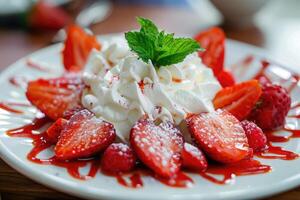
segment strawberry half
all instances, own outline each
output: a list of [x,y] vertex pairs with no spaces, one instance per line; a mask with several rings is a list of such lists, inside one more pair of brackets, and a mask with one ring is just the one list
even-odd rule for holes
[[133,151],[128,145],[121,143],[113,143],[105,150],[102,156],[101,165],[101,170],[106,173],[109,174],[117,174],[131,171],[135,167],[136,161],[136,156],[135,156]]
[[142,118],[135,124],[131,130],[130,137],[130,142],[132,147],[140,160],[147,166],[160,176],[168,178],[175,176],[180,169],[181,163],[181,153],[183,146],[183,138],[179,130],[170,122],[163,122],[159,125],[155,125],[154,121],[147,118]]
[[65,126],[56,145],[54,150],[56,157],[62,160],[67,160],[86,157],[93,155],[106,148],[115,140],[116,134],[113,125],[107,122],[97,118],[91,112],[85,109],[78,112],[73,115]]
[[49,140],[54,144],[56,144],[63,129],[66,124],[67,124],[68,120],[61,118],[57,119],[47,130],[46,133]]
[[72,21],[72,19],[65,10],[58,6],[52,5],[51,2],[42,0],[41,1],[37,1],[36,5],[35,3],[34,5],[30,11],[27,16],[27,21],[29,26],[34,28],[45,29],[58,29],[62,28]]
[[231,163],[239,161],[247,157],[250,151],[248,141],[244,131],[238,120],[231,114],[225,110],[218,109],[217,111],[209,113],[204,113],[192,116],[187,119],[188,128],[192,136],[201,149],[205,151],[208,156],[217,161],[223,163]]
[[200,171],[204,171],[207,169],[208,165],[206,158],[204,154],[201,150],[194,146],[188,143],[184,143],[184,147],[181,155],[182,159],[182,164],[184,168]]
[[217,76],[218,81],[219,81],[223,88],[224,87],[229,87],[235,85],[235,81],[234,77],[231,72],[227,71],[228,70],[224,70],[220,72]]
[[264,150],[267,146],[267,138],[266,136],[261,129],[255,123],[245,120],[241,122],[241,124],[242,126],[248,139],[248,140],[249,145],[255,152]]
[[220,108],[225,109],[235,116],[237,119],[242,120],[246,118],[252,110],[259,99],[262,93],[262,90],[257,80],[252,80],[244,82],[243,82],[230,87],[227,87],[220,90],[216,95],[213,101],[214,106],[216,109]]
[[215,76],[216,76],[222,71],[224,63],[225,45],[225,35],[222,29],[221,29],[217,27],[213,27],[211,28],[206,30],[202,32],[195,36],[195,40],[201,45],[201,47],[205,49],[204,51],[200,51],[199,53],[199,57],[201,57],[204,64],[211,68],[213,71]]
[[49,117],[54,120],[59,119],[57,118],[63,117],[63,114],[66,110],[71,109],[80,105],[80,98],[82,90],[84,86],[83,82],[82,82],[81,78],[73,76],[68,77],[63,77],[51,79],[39,79],[34,81],[30,81],[27,88],[26,95],[28,100],[41,111]]
[[93,35],[86,33],[81,27],[74,25],[72,25],[68,27],[67,32],[67,37],[65,41],[64,48],[62,52],[63,56],[63,63],[66,70],[69,71],[76,72],[81,71],[85,64],[92,49],[96,49],[99,50],[101,46],[100,45],[97,40],[97,38]]

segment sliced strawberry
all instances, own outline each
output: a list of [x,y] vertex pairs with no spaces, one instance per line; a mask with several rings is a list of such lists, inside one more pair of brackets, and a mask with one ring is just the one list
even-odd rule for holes
[[241,124],[242,126],[248,139],[249,146],[255,151],[257,152],[258,151],[264,150],[267,146],[267,138],[265,134],[263,133],[262,129],[258,127],[255,123],[245,120],[241,122]]
[[181,160],[180,156],[183,146],[183,138],[179,130],[170,122],[162,122],[159,126],[155,125],[153,121],[147,118],[142,118],[137,122],[131,130],[130,137],[130,142],[134,150],[138,157],[144,164],[150,168],[157,174],[163,177],[169,178],[175,176],[180,169],[181,164]]
[[208,164],[206,159],[205,156],[201,150],[194,146],[188,143],[184,143],[184,147],[181,155],[182,159],[182,163],[184,168],[200,171],[205,171],[207,168]]
[[68,27],[67,32],[67,36],[62,54],[63,54],[63,63],[66,70],[76,72],[81,71],[85,64],[92,49],[100,49],[100,45],[98,42],[96,37],[87,33],[80,27],[75,25],[72,25]]
[[71,109],[80,105],[80,98],[82,90],[84,86],[83,82],[82,82],[81,78],[73,76],[68,77],[63,77],[51,79],[39,79],[34,81],[30,81],[27,88],[26,95],[28,100],[41,111],[49,117],[54,120],[59,119],[57,118],[63,117],[63,114],[66,110]]
[[27,16],[28,16],[28,24],[30,27],[42,29],[58,29],[62,28],[66,25],[71,22],[71,18],[65,11],[65,10],[57,6],[52,5],[49,1],[48,1],[40,0],[42,1],[37,1],[37,2],[33,7]]
[[237,119],[242,120],[246,118],[254,107],[255,105],[262,93],[262,90],[257,80],[251,80],[241,83],[237,84],[233,86],[224,88],[217,93],[213,101],[213,103],[216,109],[221,108],[225,109],[235,116]]
[[207,155],[213,159],[222,163],[231,163],[239,161],[247,157],[250,151],[246,135],[239,121],[231,114],[225,110],[218,109],[217,111],[209,113],[203,113],[198,115],[194,115],[187,119],[188,128],[192,136],[201,149],[205,151]]
[[93,155],[106,148],[115,140],[116,134],[113,125],[107,122],[97,118],[88,110],[85,109],[78,112],[73,115],[65,126],[56,145],[54,150],[56,157],[63,160],[67,160],[86,157]]
[[233,76],[229,71],[224,70],[220,72],[217,76],[218,81],[219,81],[222,86],[223,87],[227,87],[235,85],[235,80]]
[[75,114],[80,111],[86,109],[81,105],[79,105],[77,106],[67,110],[63,113],[63,118],[68,120]]
[[63,129],[66,124],[67,124],[68,120],[61,118],[57,119],[47,130],[46,133],[47,135],[49,140],[54,144],[56,144]]
[[133,151],[128,145],[121,143],[113,143],[105,150],[102,156],[101,165],[101,169],[104,173],[111,174],[115,174],[127,172],[131,171],[135,167],[136,161],[136,156],[135,156]]
[[209,29],[199,33],[199,34],[195,36],[195,40],[199,42],[201,46],[201,47],[205,49],[205,51],[203,51],[199,52],[199,56],[201,57],[204,64],[211,68],[216,76],[222,71],[224,63],[225,45],[225,35],[222,29],[221,29],[217,27],[214,27]]

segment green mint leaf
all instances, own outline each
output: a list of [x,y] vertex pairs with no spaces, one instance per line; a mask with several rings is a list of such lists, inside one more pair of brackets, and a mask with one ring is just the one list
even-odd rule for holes
[[138,16],[137,20],[141,27],[140,32],[129,32],[125,33],[125,37],[131,50],[137,53],[140,59],[147,63],[150,60],[156,68],[169,65],[178,63],[184,60],[185,57],[193,52],[201,50],[200,45],[194,40],[190,38],[174,38],[174,34],[168,34],[163,31],[159,31],[155,24],[151,20],[139,17]]
[[151,21],[147,19],[139,17],[138,16],[137,20],[141,27],[140,33],[141,32],[152,37],[152,39],[156,39],[155,38],[159,33],[158,29],[155,24]]
[[150,37],[143,33],[139,32],[128,32],[124,34],[130,48],[131,49],[139,55],[139,59],[140,57],[144,62],[148,63],[149,59],[150,59],[154,57],[155,45],[153,41]]
[[156,64],[160,66],[164,66],[177,63],[182,62],[186,56],[200,49],[200,45],[195,41],[193,39],[187,38],[179,38],[173,39],[167,38],[167,41],[163,42],[167,44],[168,45],[163,45],[164,51],[157,59]]

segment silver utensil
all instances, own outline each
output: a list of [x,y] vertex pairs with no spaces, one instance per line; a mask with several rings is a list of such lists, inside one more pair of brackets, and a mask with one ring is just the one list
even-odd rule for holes
[[[112,8],[112,3],[108,0],[97,0],[80,11],[80,13],[76,16],[75,23],[84,28],[87,32],[91,32],[89,28],[92,25],[103,21],[110,15]],[[58,31],[53,38],[52,43],[56,43],[64,41],[66,37],[66,33],[64,28]]]

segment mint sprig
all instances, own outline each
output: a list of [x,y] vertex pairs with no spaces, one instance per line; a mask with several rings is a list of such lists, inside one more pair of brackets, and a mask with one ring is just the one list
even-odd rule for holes
[[139,17],[138,16],[137,20],[141,27],[140,32],[132,31],[125,33],[125,37],[131,50],[135,52],[143,61],[147,63],[151,60],[152,64],[157,68],[162,66],[166,66],[178,63],[184,60],[186,56],[196,51],[202,50],[199,44],[194,40],[190,38],[174,38],[174,34],[168,34],[163,31],[159,31],[157,27],[151,20]]

